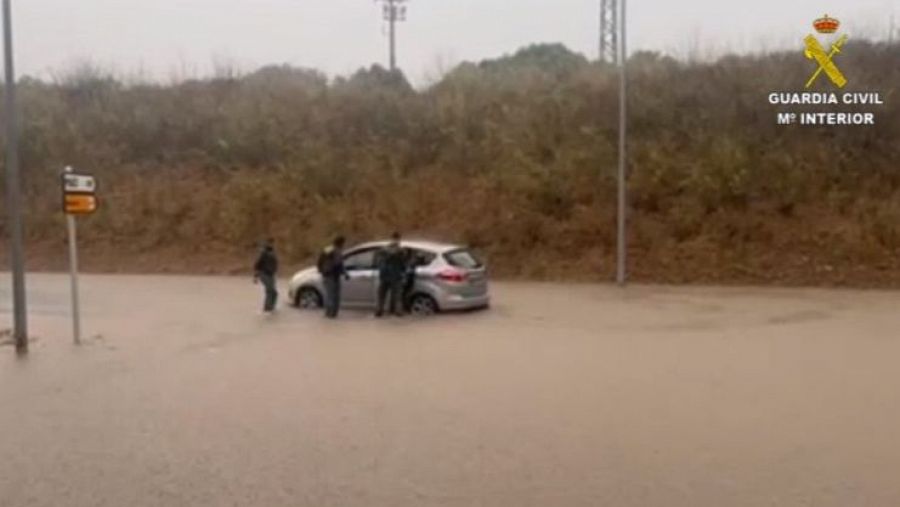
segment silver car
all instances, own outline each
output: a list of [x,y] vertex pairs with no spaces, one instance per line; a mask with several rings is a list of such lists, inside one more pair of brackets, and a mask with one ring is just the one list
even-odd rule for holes
[[[425,241],[404,241],[400,244],[410,255],[415,267],[414,285],[408,290],[404,303],[409,312],[418,315],[429,315],[444,311],[466,310],[487,308],[490,303],[486,265],[466,247]],[[344,263],[349,279],[342,282],[342,308],[374,308],[377,302],[378,271],[376,265],[376,255],[389,241],[379,241],[364,244],[345,250]],[[322,278],[314,266],[295,273],[289,284],[289,301],[299,308],[321,308],[324,303],[324,291]]]

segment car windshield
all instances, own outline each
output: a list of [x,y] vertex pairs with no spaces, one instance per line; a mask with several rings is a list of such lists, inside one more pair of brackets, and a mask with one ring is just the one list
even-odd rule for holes
[[445,253],[445,258],[450,265],[458,268],[467,269],[478,269],[483,266],[482,262],[468,249],[460,249]]

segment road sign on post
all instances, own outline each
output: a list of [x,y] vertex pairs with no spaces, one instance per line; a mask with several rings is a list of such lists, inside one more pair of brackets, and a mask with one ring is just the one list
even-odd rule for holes
[[93,176],[81,174],[75,174],[71,167],[67,167],[62,176],[63,200],[63,209],[66,214],[73,215],[92,214],[97,208],[97,201],[95,193],[97,187],[95,178]]
[[63,210],[67,217],[71,279],[73,330],[74,343],[79,346],[81,342],[80,313],[78,287],[77,230],[75,216],[91,214],[96,211],[98,204],[95,193],[97,186],[95,178],[89,175],[76,174],[71,167],[66,167],[62,175]]
[[67,214],[74,215],[89,214],[94,212],[97,206],[96,197],[92,195],[70,194],[65,195],[64,210]]

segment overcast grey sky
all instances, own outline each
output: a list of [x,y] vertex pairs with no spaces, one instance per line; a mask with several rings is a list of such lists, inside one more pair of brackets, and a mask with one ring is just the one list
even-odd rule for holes
[[[128,75],[142,70],[155,78],[192,77],[209,74],[215,62],[231,63],[246,71],[272,62],[319,68],[331,74],[346,74],[363,65],[385,61],[386,45],[379,7],[371,0],[13,0],[18,72],[47,77],[78,62],[89,61]],[[842,20],[845,32],[886,37],[892,12],[900,18],[900,0],[629,0],[629,49],[654,49],[683,55],[693,48],[705,53],[717,53],[725,49],[743,51],[800,44],[813,19],[827,13]],[[399,63],[417,83],[459,61],[499,56],[531,42],[561,42],[594,58],[596,52],[598,0],[410,0],[408,21],[400,26]]]

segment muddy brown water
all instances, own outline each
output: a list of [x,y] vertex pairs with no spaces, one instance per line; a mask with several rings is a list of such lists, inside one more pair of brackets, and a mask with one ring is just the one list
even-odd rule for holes
[[[82,279],[85,345],[71,346],[66,276],[34,275],[28,277],[32,333],[39,338],[27,359],[17,359],[9,346],[0,347],[0,506],[519,506],[897,506],[900,496],[900,292],[686,288],[495,284],[491,311],[418,320],[374,320],[368,314],[348,312],[337,322],[284,307],[273,319],[257,315],[262,290],[243,278],[88,276]],[[10,323],[9,277],[0,275],[0,329]]]

